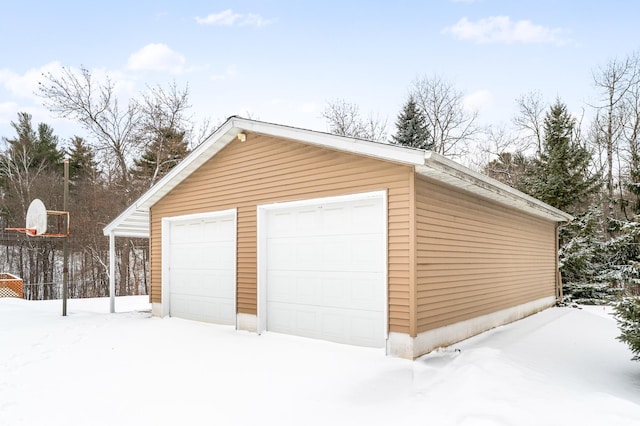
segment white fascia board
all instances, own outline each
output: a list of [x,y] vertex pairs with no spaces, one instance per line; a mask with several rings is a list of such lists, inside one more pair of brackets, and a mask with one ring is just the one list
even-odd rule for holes
[[[195,149],[181,162],[151,188],[139,198],[120,215],[103,229],[103,234],[108,235],[113,231],[117,236],[119,227],[125,227],[124,223],[132,215],[144,212],[148,214],[149,208],[203,164],[211,158],[243,131],[288,139],[332,149],[359,154],[412,165],[418,165],[424,162],[423,151],[389,144],[369,141],[280,125],[245,119],[238,117],[231,117],[206,140]],[[148,233],[148,224],[146,231]]]
[[557,222],[568,222],[572,220],[572,216],[537,199],[512,188],[503,183],[469,169],[439,154],[426,150],[424,160],[424,166],[416,166],[416,171],[421,174],[476,194],[513,207],[522,211]]
[[[212,157],[235,137],[238,131],[233,128],[232,120],[228,120],[208,138],[191,152],[186,158],[177,165],[173,169],[133,203],[115,219],[103,228],[103,234],[108,236],[112,231],[116,236],[149,237],[148,213],[151,206],[165,195],[205,162]],[[134,215],[146,216],[146,226],[134,227],[135,229],[126,229],[126,223]]]
[[424,151],[381,142],[369,141],[352,137],[340,136],[316,131],[237,118],[231,118],[235,128],[245,130],[249,132],[267,135],[306,143],[332,149],[398,162],[411,165],[419,165],[424,163]]
[[232,120],[228,120],[207,139],[197,147],[182,161],[177,165],[166,175],[136,201],[134,204],[138,209],[148,209],[160,199],[219,151],[237,136],[238,130],[233,129]]

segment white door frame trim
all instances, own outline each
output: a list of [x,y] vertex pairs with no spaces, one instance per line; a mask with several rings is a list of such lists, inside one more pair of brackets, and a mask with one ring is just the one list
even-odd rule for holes
[[266,238],[268,234],[267,225],[267,215],[270,211],[330,203],[345,202],[377,198],[382,200],[383,219],[384,227],[383,232],[384,244],[384,260],[383,271],[385,292],[383,313],[384,317],[384,339],[388,340],[388,219],[387,190],[368,192],[300,200],[259,205],[257,207],[257,330],[259,334],[267,329],[267,260],[266,256],[267,250]]
[[228,216],[232,216],[234,224],[234,240],[233,267],[234,293],[233,302],[236,312],[236,316],[235,326],[237,330],[237,320],[237,209],[234,208],[225,210],[168,217],[163,217],[161,223],[162,253],[161,260],[162,264],[161,273],[161,306],[162,304],[161,315],[164,317],[170,315],[171,310],[170,303],[170,292],[171,288],[170,277],[170,263],[171,265],[170,246],[171,242],[170,235],[171,224],[175,222]]

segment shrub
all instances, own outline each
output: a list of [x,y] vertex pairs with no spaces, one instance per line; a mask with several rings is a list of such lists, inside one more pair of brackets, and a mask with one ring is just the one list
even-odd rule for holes
[[621,334],[617,339],[627,344],[634,355],[631,360],[640,361],[640,297],[625,297],[615,308],[616,314],[615,314]]

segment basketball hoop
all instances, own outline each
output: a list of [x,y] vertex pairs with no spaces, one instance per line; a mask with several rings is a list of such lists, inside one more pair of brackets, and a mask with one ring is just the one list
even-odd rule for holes
[[[38,199],[34,199],[31,203],[27,211],[26,218],[26,228],[5,228],[5,230],[23,233],[29,236],[56,237],[64,238],[69,236],[70,232],[69,216],[69,212],[51,210],[47,210],[43,202]],[[48,232],[49,224],[48,217],[55,217],[55,232]]]

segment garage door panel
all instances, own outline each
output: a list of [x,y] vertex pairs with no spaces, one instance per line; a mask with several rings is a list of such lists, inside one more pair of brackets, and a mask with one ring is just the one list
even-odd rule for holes
[[199,284],[201,281],[200,272],[195,270],[180,268],[174,268],[171,273],[171,294],[191,295],[196,294],[201,291]]
[[327,268],[330,264],[332,269],[336,270],[345,270],[351,268],[350,259],[353,248],[350,240],[342,235],[341,236],[325,237],[316,238],[315,243],[320,247],[322,252],[320,257],[316,260],[319,262],[319,266],[325,265]]
[[229,270],[229,265],[233,264],[235,257],[235,247],[233,242],[219,242],[217,243],[212,243],[204,245],[200,247],[194,247],[194,251],[197,251],[196,256],[200,261],[200,265],[196,265],[196,267],[216,270]]
[[221,324],[235,324],[235,220],[234,215],[221,216],[215,215],[170,222],[169,263],[169,282],[170,312],[172,316]]
[[203,240],[210,241],[214,239],[222,241],[233,242],[235,238],[235,234],[234,219],[220,219],[218,220],[205,220],[202,235]]
[[321,279],[315,274],[308,274],[304,276],[294,272],[274,272],[269,274],[268,278],[274,285],[268,286],[268,299],[272,301],[287,303],[292,303],[309,304],[316,303],[321,294]]
[[227,325],[234,325],[234,316],[235,306],[227,299],[219,299],[210,297],[200,296],[195,298],[189,295],[176,294],[172,294],[171,303],[171,316],[198,321],[210,322]]
[[365,233],[370,232],[371,229],[378,229],[384,225],[384,217],[379,214],[379,204],[372,202],[368,202],[355,205],[352,211],[352,220],[351,225],[353,228],[353,232],[358,233]]
[[323,210],[324,221],[323,226],[324,235],[344,235],[345,233],[349,233],[353,231],[352,226],[353,219],[350,211],[343,205],[331,207],[324,207]]
[[350,288],[349,286],[350,296],[349,303],[359,309],[365,310],[378,311],[381,305],[383,307],[386,301],[384,293],[379,291],[374,286],[370,285],[372,281],[376,282],[385,279],[379,274],[372,274],[372,276],[367,279],[360,276],[360,278],[355,278],[350,281]]
[[284,269],[291,270],[321,270],[326,269],[369,272],[380,270],[385,261],[384,254],[380,249],[380,245],[384,243],[382,236],[373,234],[359,234],[361,235],[341,236],[330,236],[270,238],[267,243],[267,250],[269,254],[269,270],[276,270]]
[[292,216],[294,225],[290,231],[296,236],[300,236],[313,235],[316,231],[321,222],[320,212],[315,209],[305,209],[298,212]]
[[323,264],[322,253],[323,247],[313,243],[311,239],[287,237],[287,238],[270,239],[267,244],[267,249],[269,253],[269,268],[275,270],[302,270],[317,269],[319,264]]
[[349,339],[358,345],[367,346],[380,347],[384,346],[384,337],[380,335],[379,330],[371,326],[373,324],[378,324],[383,327],[385,321],[383,312],[360,312],[359,315],[354,315],[350,316],[350,334]]
[[378,347],[384,346],[386,301],[386,239],[386,224],[382,197],[378,198],[331,202],[320,202],[302,207],[283,207],[267,212],[266,253],[260,254],[266,257],[266,317],[268,330],[353,344]]
[[359,235],[353,239],[351,248],[349,261],[352,270],[357,270],[365,272],[380,271],[380,265],[384,265],[386,261],[385,257],[385,253],[379,250],[379,245],[387,243],[378,235],[365,234],[367,235]]
[[[171,249],[171,269],[186,269],[191,268],[193,264],[194,266],[202,262],[199,258],[198,253],[194,253],[192,248],[187,245],[179,245],[175,244]],[[198,256],[198,258],[194,260],[194,256]]]
[[377,312],[361,312],[356,315],[345,309],[335,308],[307,307],[303,309],[296,305],[275,302],[271,302],[268,307],[272,312],[269,317],[269,328],[274,331],[306,337],[328,340],[336,342],[375,347],[380,346],[384,340],[381,336],[379,327],[371,327],[372,324],[384,325],[383,313]]
[[269,281],[268,291],[268,300],[296,304],[311,305],[368,310],[379,310],[385,299],[384,293],[377,288],[375,284],[383,279],[380,273],[360,274],[349,274],[334,272],[310,271],[280,271],[278,272],[270,272],[267,277]]
[[200,240],[201,230],[200,224],[188,223],[173,223],[171,227],[171,241],[178,244],[186,242],[191,242]]
[[233,297],[234,275],[226,271],[215,271],[184,269],[175,269],[172,274],[172,284],[171,293],[199,295],[219,297]]

